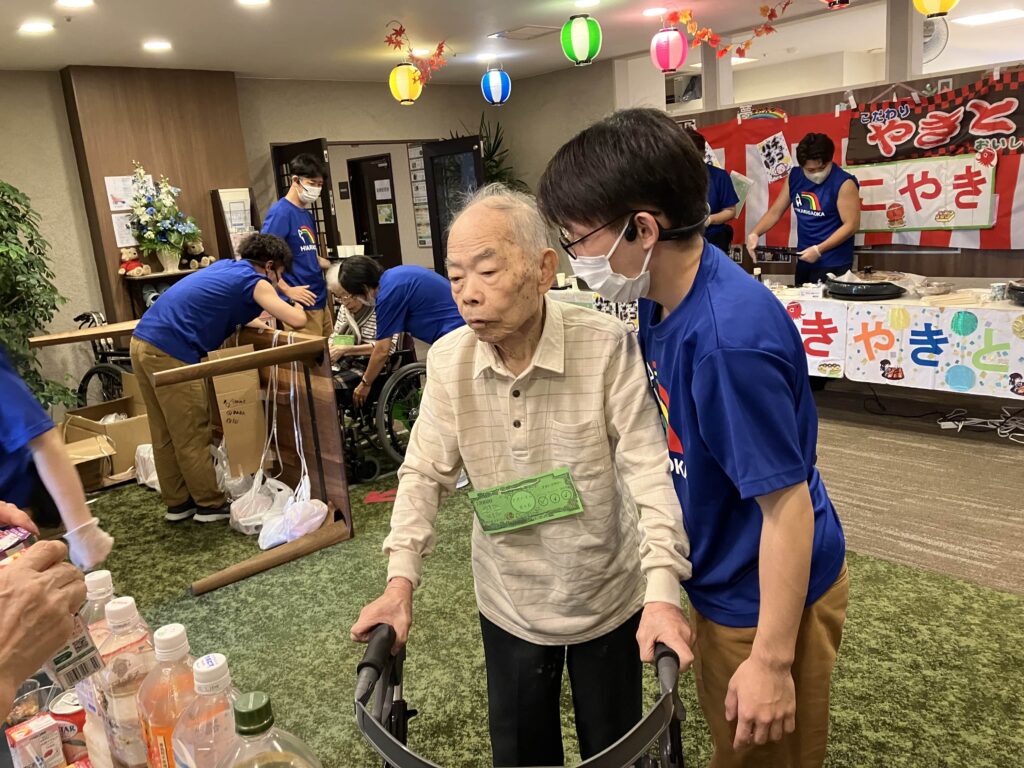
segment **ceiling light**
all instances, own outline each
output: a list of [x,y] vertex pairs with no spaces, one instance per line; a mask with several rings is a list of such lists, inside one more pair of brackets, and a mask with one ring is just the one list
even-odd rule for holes
[[430,55],[434,52],[430,49],[424,48],[417,48],[412,51],[412,55],[419,57],[425,57]]
[[172,46],[168,40],[155,39],[146,41],[142,44],[144,49],[151,52],[163,52],[171,50]]
[[665,15],[667,12],[667,8],[661,7],[656,7],[652,8],[648,8],[641,13],[645,17],[657,17]]
[[598,6],[600,4],[600,0],[575,0],[575,6],[578,8],[589,8]]
[[483,63],[487,63],[492,61],[496,58],[496,54],[490,53],[482,53],[477,55],[477,61]]
[[79,9],[89,7],[94,4],[94,0],[57,0],[56,5],[61,8],[68,9]]
[[[734,57],[729,57],[733,66],[736,66],[748,63],[754,63],[757,59],[746,57]],[[685,68],[696,68],[700,69],[702,66],[702,62],[698,62],[689,65]]]
[[237,0],[239,5],[253,7],[269,5],[271,0]]
[[32,20],[23,23],[19,28],[20,33],[28,35],[43,35],[54,31],[54,25],[49,21]]
[[1014,8],[979,14],[958,18],[950,19],[951,22],[968,26],[979,26],[1020,19],[1024,18],[1024,10]]

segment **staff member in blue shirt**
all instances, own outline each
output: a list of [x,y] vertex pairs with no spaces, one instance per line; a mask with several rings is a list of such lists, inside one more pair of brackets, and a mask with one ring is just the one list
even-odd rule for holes
[[224,493],[219,489],[209,447],[212,440],[208,394],[203,380],[155,388],[152,378],[155,373],[195,363],[222,344],[240,326],[254,322],[265,310],[284,323],[299,327],[304,319],[303,310],[282,300],[274,287],[292,265],[292,254],[286,243],[272,235],[259,234],[248,237],[238,248],[240,260],[221,260],[173,285],[143,316],[134,330],[129,352],[147,410],[161,495],[167,507],[165,519],[175,523],[193,517],[198,522],[212,522],[230,517]]
[[701,235],[706,215],[706,173],[702,157],[664,112],[648,109],[620,111],[588,128],[558,151],[540,179],[540,205],[550,220],[562,228],[563,245],[575,270],[596,292],[620,302],[640,299],[640,339],[651,382],[665,418],[671,470],[691,544],[692,578],[685,583],[695,630],[694,665],[698,694],[715,743],[712,766],[821,766],[826,752],[830,679],[844,624],[848,594],[844,535],[836,512],[815,465],[817,421],[801,338],[781,302]]
[[[735,219],[739,199],[729,173],[707,162],[708,176],[708,205],[710,213],[704,235],[705,240],[728,253],[732,242],[733,228],[726,223]],[[693,129],[686,132],[702,156],[706,156],[707,141],[703,135]]]
[[753,259],[760,235],[770,230],[780,219],[788,206],[792,205],[797,227],[799,253],[795,275],[795,284],[816,283],[825,279],[829,273],[840,275],[852,268],[854,253],[854,235],[860,227],[860,207],[859,184],[856,178],[834,163],[835,145],[826,134],[809,133],[797,144],[797,167],[792,169],[778,196],[747,237],[747,246]]
[[291,184],[286,196],[277,201],[268,211],[261,232],[279,237],[287,243],[293,254],[292,265],[287,269],[278,285],[279,290],[288,298],[304,306],[306,310],[305,321],[289,329],[314,335],[329,336],[334,326],[328,302],[327,286],[323,271],[330,266],[330,262],[319,255],[316,223],[310,208],[320,196],[324,182],[325,170],[323,163],[310,154],[300,154],[290,162]]
[[386,364],[390,353],[391,336],[405,332],[425,343],[431,344],[444,335],[465,324],[453,299],[449,281],[431,270],[419,266],[407,265],[397,266],[384,271],[376,260],[368,256],[353,256],[343,260],[339,268],[331,272],[331,280],[338,283],[332,290],[350,294],[366,306],[375,307],[377,318],[376,341],[362,380],[353,393],[353,401],[359,407],[365,403],[374,381]]
[[[91,515],[79,475],[66,453],[60,431],[7,359],[6,350],[0,345],[0,494],[0,505],[5,502],[18,508],[30,508],[38,516],[56,508],[67,531],[64,537],[68,543],[72,560],[80,569],[91,569],[102,563],[110,553],[114,540],[99,527],[99,521]],[[16,510],[6,510],[0,516],[0,524],[18,525],[38,533],[34,525]]]

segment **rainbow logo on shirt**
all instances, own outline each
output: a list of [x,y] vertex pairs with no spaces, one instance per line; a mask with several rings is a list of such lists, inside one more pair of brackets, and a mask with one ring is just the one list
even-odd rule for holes
[[812,192],[805,192],[796,195],[794,203],[797,208],[805,208],[811,211],[821,211],[821,206],[818,196]]
[[647,372],[658,402],[666,429],[669,451],[683,455],[684,451],[682,442],[669,421],[669,415],[670,397],[668,393],[658,380],[656,361],[650,361],[647,367]]
[[316,240],[315,235],[312,229],[306,225],[300,226],[297,233],[299,238],[304,244],[311,245],[316,245]]

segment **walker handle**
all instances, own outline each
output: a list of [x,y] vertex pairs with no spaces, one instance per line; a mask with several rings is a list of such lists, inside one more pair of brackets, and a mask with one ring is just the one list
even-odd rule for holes
[[663,693],[674,690],[678,684],[679,666],[679,659],[677,653],[664,643],[657,643],[655,647],[655,657],[656,673]]

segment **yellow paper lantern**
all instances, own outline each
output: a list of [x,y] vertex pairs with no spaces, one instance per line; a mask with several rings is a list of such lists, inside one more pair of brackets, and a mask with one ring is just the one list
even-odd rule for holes
[[410,63],[406,62],[398,65],[390,72],[389,85],[392,96],[404,106],[412,105],[421,95],[423,86],[418,69]]
[[907,329],[910,325],[910,315],[907,309],[900,307],[896,307],[889,310],[888,316],[889,326],[893,331],[902,331]]
[[912,0],[917,11],[928,18],[942,17],[947,16],[950,11],[958,4],[959,0]]

